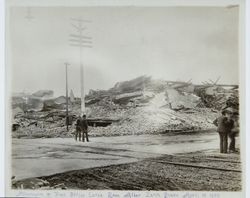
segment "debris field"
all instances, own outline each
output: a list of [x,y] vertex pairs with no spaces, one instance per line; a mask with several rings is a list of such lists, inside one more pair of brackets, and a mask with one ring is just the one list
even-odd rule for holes
[[[214,129],[213,120],[220,115],[220,111],[225,105],[233,107],[237,109],[239,105],[238,98],[238,86],[234,85],[230,86],[226,86],[214,84],[199,85],[195,85],[189,82],[177,82],[151,79],[151,77],[142,76],[132,80],[118,83],[109,90],[90,90],[88,95],[85,98],[87,115],[90,127],[89,136],[110,136],[138,134],[153,134],[166,133],[170,131],[190,131]],[[40,138],[63,137],[73,137],[75,130],[75,121],[80,112],[80,99],[73,96],[71,91],[69,110],[69,131],[66,130],[66,116],[65,112],[66,104],[65,96],[53,97],[53,91],[47,90],[41,90],[32,94],[21,93],[13,95],[12,100],[12,136],[15,138]]]

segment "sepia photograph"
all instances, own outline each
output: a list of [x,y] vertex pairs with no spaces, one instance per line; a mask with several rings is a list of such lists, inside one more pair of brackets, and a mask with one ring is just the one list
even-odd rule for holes
[[6,92],[8,104],[6,108],[8,119],[6,123],[9,142],[8,155],[9,191],[59,191],[78,190],[82,191],[101,190],[138,191],[187,191],[242,192],[244,188],[244,179],[242,134],[246,132],[240,127],[242,123],[240,98],[245,93],[241,91],[240,62],[241,56],[240,41],[240,4],[228,4],[214,6],[95,6],[9,6],[7,10],[7,85]]

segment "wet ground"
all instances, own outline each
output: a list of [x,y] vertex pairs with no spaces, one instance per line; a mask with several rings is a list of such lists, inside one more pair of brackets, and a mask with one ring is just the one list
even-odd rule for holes
[[160,157],[166,154],[170,154],[187,153],[201,151],[207,152],[216,150],[219,145],[219,140],[217,132],[199,132],[201,133],[179,134],[155,135],[123,136],[111,137],[99,137],[91,138],[89,142],[77,142],[73,139],[69,138],[32,139],[13,139],[12,168],[12,174],[18,180],[27,178],[44,176],[74,170],[83,169],[128,163],[141,161],[141,160],[154,157]]

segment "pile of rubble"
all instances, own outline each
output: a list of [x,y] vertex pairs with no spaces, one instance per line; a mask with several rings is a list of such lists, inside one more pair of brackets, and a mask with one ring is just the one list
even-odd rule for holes
[[17,138],[41,138],[62,137],[68,137],[73,135],[67,131],[65,124],[65,112],[57,111],[52,111],[50,112],[28,112],[24,113],[24,112],[14,115],[12,127],[12,137]]
[[224,106],[233,107],[237,109],[239,108],[239,99],[238,94],[239,96],[238,89],[238,88],[234,86],[230,89],[223,88],[223,86],[213,85],[215,86],[211,86],[207,87],[207,86],[202,87],[197,87],[195,91],[198,97],[199,96],[205,106],[205,107],[212,108],[218,110],[222,110],[222,109],[226,107]]
[[166,96],[168,101],[169,101],[170,108],[174,110],[191,109],[193,109],[197,107],[197,106],[200,102],[200,97],[197,96],[192,93],[182,92],[179,91],[175,89],[168,89],[166,92]]
[[90,127],[90,135],[95,136],[99,136],[106,135],[104,136],[125,135],[153,134],[166,133],[172,131],[182,131],[205,130],[214,128],[213,121],[219,114],[209,109],[197,110],[196,112],[192,112],[192,116],[190,116],[190,113],[177,112],[168,108],[156,108],[152,106],[145,107],[138,107],[129,109],[123,113],[121,110],[119,117],[121,118],[119,122],[113,124],[106,127]]
[[[220,113],[220,110],[225,106],[233,106],[237,109],[239,105],[237,89],[226,89],[221,86],[214,85],[210,86],[193,85],[189,82],[179,82],[159,80],[153,80],[149,77],[143,76],[132,80],[118,83],[112,88],[108,90],[91,90],[86,97],[87,116],[91,122],[89,136],[104,136],[142,134],[148,134],[165,133],[171,131],[182,131],[205,130],[214,128],[213,121]],[[47,98],[43,100],[43,109],[35,111],[27,111],[27,106],[22,108],[25,104],[16,98],[13,107],[13,137],[21,138],[25,137],[29,138],[70,137],[74,135],[75,128],[74,123],[79,112],[80,108],[80,102],[77,98],[70,103],[70,111],[71,125],[69,131],[66,130],[65,121],[65,105],[66,101],[65,97],[51,98]],[[46,94],[37,93],[36,95],[43,96],[51,96],[51,92],[46,91]],[[101,121],[109,120],[106,124],[97,124],[94,122]]]

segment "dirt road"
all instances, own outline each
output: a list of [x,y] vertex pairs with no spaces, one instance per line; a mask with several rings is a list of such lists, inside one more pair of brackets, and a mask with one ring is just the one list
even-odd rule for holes
[[165,155],[155,158],[148,158],[141,161],[131,163],[86,169],[70,171],[38,178],[33,178],[22,180],[16,183],[16,187],[40,189],[77,189],[86,190],[90,189],[101,190],[172,190],[178,191],[180,190],[215,191],[241,191],[241,165],[238,154],[223,155],[216,153],[196,153],[198,152],[181,155]]
[[182,134],[152,135],[128,136],[106,137],[101,137],[91,138],[89,143],[77,142],[73,139],[67,138],[35,139],[13,139],[13,149],[12,158],[13,174],[17,180],[34,177],[38,177],[73,170],[83,169],[135,162],[148,158],[155,157],[159,157],[165,154],[170,154],[187,153],[199,151],[207,151],[217,149],[219,144],[218,135],[216,132],[200,132],[202,133]]

